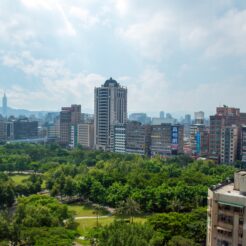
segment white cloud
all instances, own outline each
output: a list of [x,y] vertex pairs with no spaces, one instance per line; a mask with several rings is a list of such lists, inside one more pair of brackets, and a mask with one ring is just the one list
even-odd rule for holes
[[69,72],[64,66],[63,61],[59,60],[43,59],[35,59],[28,51],[24,51],[19,54],[4,54],[1,59],[3,64],[3,65],[16,68],[19,69],[27,75],[42,78],[56,78],[65,77],[69,76]]
[[126,16],[127,12],[128,13],[130,5],[130,1],[128,0],[114,0],[115,7],[117,12],[122,17]]
[[97,18],[96,14],[92,14],[88,9],[82,8],[76,6],[72,6],[69,11],[69,15],[72,17],[74,17],[80,20],[81,24],[86,27],[90,27],[98,23],[99,21],[98,16]]
[[246,48],[244,40],[246,39],[246,10],[239,11],[234,9],[229,11],[222,17],[216,20],[213,24],[212,30],[210,35],[210,39],[213,40],[213,43],[210,43],[206,50],[206,55],[209,57],[229,55],[236,56],[244,55],[246,52]]
[[169,52],[168,46],[173,38],[175,38],[176,33],[175,28],[175,24],[176,20],[172,14],[167,12],[156,12],[153,16],[149,16],[144,20],[142,20],[136,23],[131,24],[126,28],[119,29],[118,33],[121,37],[127,41],[131,42],[138,51],[144,56],[151,59],[160,59],[164,54]]
[[20,55],[4,54],[1,60],[3,65],[21,70],[26,75],[39,79],[41,84],[38,90],[29,90],[22,87],[17,84],[13,85],[10,90],[9,97],[11,97],[11,102],[13,106],[25,107],[33,109],[37,109],[34,105],[30,104],[30,100],[34,100],[38,105],[42,105],[42,109],[54,109],[58,110],[57,106],[68,105],[72,103],[77,103],[82,104],[83,107],[92,110],[93,108],[94,87],[100,85],[105,79],[102,75],[90,73],[88,74],[82,73],[74,74],[66,68],[61,60],[36,59],[28,52],[22,52]]
[[32,9],[40,10],[40,8],[42,8],[46,10],[53,10],[57,7],[56,6],[57,1],[55,0],[50,0],[52,1],[48,0],[21,0],[21,3],[26,7]]

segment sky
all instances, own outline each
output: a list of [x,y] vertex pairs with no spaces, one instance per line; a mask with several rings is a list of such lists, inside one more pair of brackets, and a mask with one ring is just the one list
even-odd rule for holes
[[202,110],[209,114],[214,113],[217,106],[226,105],[241,108],[241,111],[246,111],[246,0],[226,0],[106,0],[0,0],[0,96],[6,91],[10,107],[23,108],[31,110],[59,110],[61,106],[67,106],[71,104],[82,104],[82,112],[93,112],[94,102],[94,87],[99,86],[109,77],[113,77],[122,85],[128,88],[128,112],[146,112],[153,115],[162,110],[176,114],[191,113],[195,111]]

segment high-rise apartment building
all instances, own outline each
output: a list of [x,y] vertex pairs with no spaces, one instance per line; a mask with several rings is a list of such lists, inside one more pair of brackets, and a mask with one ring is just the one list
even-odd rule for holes
[[207,246],[246,246],[246,173],[244,170],[234,174],[234,184],[229,180],[223,183],[217,185],[208,190],[208,210],[207,233]]
[[233,126],[224,126],[221,130],[221,138],[220,155],[220,159],[221,163],[231,164],[235,162],[237,160],[238,154],[238,146],[239,128],[235,125],[231,125]]
[[192,155],[198,157],[205,157],[208,155],[209,147],[209,130],[205,125],[195,124],[190,126],[190,136],[189,141]]
[[67,146],[71,144],[71,141],[74,141],[74,139],[77,123],[78,125],[81,121],[81,105],[71,105],[71,107],[62,107],[60,114],[60,143]]
[[243,163],[246,163],[246,125],[242,125],[241,136],[241,159]]
[[222,128],[229,126],[235,125],[239,127],[241,122],[240,117],[241,117],[240,113],[240,109],[234,108],[230,108],[226,106],[222,107],[218,107],[215,115],[214,116],[210,116],[210,127],[209,148],[209,157],[212,159],[216,160],[218,162],[222,162],[220,161],[221,145],[221,138]]
[[127,89],[121,86],[117,81],[111,78],[105,82],[101,87],[95,88],[94,95],[95,93],[94,102],[94,115],[95,137],[95,143],[96,149],[110,150],[112,140],[111,137],[112,127],[116,124],[125,124],[127,121]]

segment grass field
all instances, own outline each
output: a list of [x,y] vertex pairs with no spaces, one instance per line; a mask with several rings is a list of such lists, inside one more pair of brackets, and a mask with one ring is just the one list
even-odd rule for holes
[[[72,205],[68,205],[69,210],[74,212],[75,213],[75,217],[94,217],[96,218],[91,218],[75,219],[78,224],[78,225],[77,229],[80,235],[86,237],[89,231],[93,228],[97,226],[97,220],[95,211],[92,206],[88,206],[80,204],[70,204]],[[98,224],[99,222],[99,226],[105,226],[110,224],[114,221],[116,217],[115,216],[101,217],[100,216],[106,216],[105,212],[101,212],[99,215]],[[134,223],[143,223],[145,222],[147,218],[145,217],[135,217],[134,219]],[[89,241],[85,240],[77,239],[76,242],[84,246],[90,245]]]
[[[78,224],[78,231],[82,236],[86,236],[90,229],[97,226],[97,219],[95,218],[93,219],[84,219],[76,220],[76,221]],[[99,225],[102,226],[108,225],[112,223],[115,219],[115,216],[111,216],[106,218],[100,218],[99,216]],[[134,223],[143,223],[147,220],[146,219],[145,217],[137,217],[135,218],[134,219]]]
[[14,182],[14,183],[19,184],[21,184],[24,180],[29,179],[27,178],[31,176],[29,175],[12,175],[10,176],[11,178]]
[[[96,216],[96,213],[95,208],[94,210],[92,206],[90,206],[79,204],[70,204],[72,205],[68,205],[69,210],[75,212],[75,217],[94,216]],[[102,211],[103,212],[99,212],[99,215],[106,215],[109,213],[106,213]]]

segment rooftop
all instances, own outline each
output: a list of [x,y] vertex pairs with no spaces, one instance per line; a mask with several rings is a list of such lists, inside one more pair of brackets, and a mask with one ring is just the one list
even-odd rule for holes
[[119,87],[119,84],[116,80],[112,79],[112,76],[111,78],[105,81],[104,86],[105,87]]
[[244,183],[246,175],[246,171],[240,171],[236,173],[235,172],[234,178],[235,176],[234,180],[229,178],[225,181],[216,185],[214,185],[210,188],[214,193],[221,194],[227,194],[231,196],[244,197],[246,197],[245,194],[245,187]]

